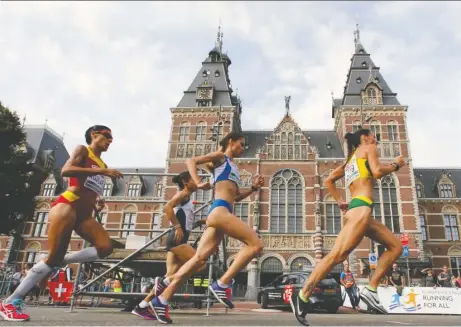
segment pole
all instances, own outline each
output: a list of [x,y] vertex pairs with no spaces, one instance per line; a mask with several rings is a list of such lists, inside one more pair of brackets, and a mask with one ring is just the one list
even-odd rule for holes
[[[135,251],[120,261],[112,267],[93,279],[85,285],[79,290],[78,289],[77,294],[83,292],[83,291],[105,275],[114,270],[118,267],[123,263],[127,261],[155,242],[168,233],[174,228],[172,227],[169,228],[162,233],[156,237],[152,239],[140,248]],[[75,288],[74,291],[75,293]]]
[[408,280],[407,284],[409,284],[406,286],[410,286],[411,282],[410,277],[410,272],[409,259],[410,258],[406,257],[407,273],[407,282]]
[[[73,312],[73,308],[78,295],[76,291],[78,290],[78,280],[81,273],[82,265],[82,263],[79,263],[78,265],[76,277],[74,283],[74,290],[72,294],[70,307],[68,311],[68,312],[72,313]],[[86,245],[86,240],[84,240],[82,244],[82,249],[85,249]]]
[[[213,263],[215,258],[215,254],[211,254],[213,255],[209,258],[209,268],[208,283],[210,286],[211,279],[212,281]],[[210,302],[211,293],[208,287],[207,292],[207,308],[206,315],[204,316],[209,317],[210,315],[209,313],[210,305],[211,300]]]
[[[123,172],[121,173],[125,176],[168,176],[175,176],[178,174],[170,173],[145,173],[127,172]],[[199,174],[200,177],[208,177],[211,175],[207,174]]]

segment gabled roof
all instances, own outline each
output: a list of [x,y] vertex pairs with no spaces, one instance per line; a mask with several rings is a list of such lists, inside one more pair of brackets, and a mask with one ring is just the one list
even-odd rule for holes
[[420,181],[423,185],[424,189],[424,198],[439,198],[437,186],[439,181],[443,174],[446,174],[449,178],[455,185],[456,193],[456,198],[461,198],[461,168],[414,168],[414,174],[416,179]]
[[[311,145],[316,146],[319,152],[319,158],[345,158],[345,156],[336,132],[334,131],[326,131],[304,130],[302,131]],[[249,130],[243,132],[246,140],[246,144],[251,146],[241,156],[247,158],[256,157],[258,149],[265,145],[267,140],[273,132],[272,130]],[[329,140],[332,148],[328,149],[327,144]]]

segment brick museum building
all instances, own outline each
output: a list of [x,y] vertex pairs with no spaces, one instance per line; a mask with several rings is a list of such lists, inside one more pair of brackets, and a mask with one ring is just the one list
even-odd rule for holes
[[[403,232],[409,235],[409,260],[412,276],[418,278],[421,267],[432,265],[437,273],[446,263],[456,275],[461,273],[461,243],[459,233],[461,202],[461,169],[445,168],[415,168],[413,164],[406,119],[409,106],[401,103],[362,44],[357,32],[355,39],[355,50],[352,56],[342,97],[332,99],[332,107],[318,110],[331,110],[332,123],[330,131],[302,130],[289,111],[289,98],[286,99],[286,111],[273,126],[267,126],[267,130],[242,130],[241,123],[245,118],[240,99],[235,95],[231,86],[229,68],[232,60],[222,52],[222,36],[218,34],[216,44],[205,59],[175,107],[170,108],[172,121],[169,144],[165,166],[139,169],[119,169],[124,172],[155,173],[178,173],[186,169],[184,162],[188,158],[215,150],[219,139],[231,130],[241,131],[246,137],[247,148],[241,158],[236,159],[241,171],[241,189],[250,188],[252,176],[258,174],[265,179],[265,187],[234,206],[234,213],[260,233],[265,246],[262,254],[251,262],[237,277],[237,283],[251,287],[263,286],[280,273],[294,271],[312,266],[330,251],[342,226],[342,214],[324,186],[324,180],[333,169],[344,162],[346,151],[344,135],[357,129],[363,118],[364,126],[380,136],[380,157],[383,162],[389,162],[402,153],[410,164],[376,182],[374,217],[390,228],[398,238]],[[60,136],[47,127],[26,126],[28,149],[33,152],[38,166],[53,162],[57,172],[44,181],[34,217],[24,225],[23,234],[17,237],[0,237],[0,261],[6,264],[33,262],[46,255],[48,246],[46,238],[48,214],[52,202],[66,187],[66,181],[60,177],[59,169],[69,156]],[[139,175],[126,177],[115,182],[107,178],[104,196],[107,206],[102,215],[105,228],[144,229],[168,229],[168,222],[162,215],[162,205],[176,193],[176,187],[169,177]],[[349,258],[352,270],[361,277],[368,277],[368,258],[372,244],[365,238]],[[227,239],[228,264],[232,261],[241,244],[233,239]],[[83,241],[74,234],[68,251],[80,251]],[[204,202],[210,199],[211,191],[198,191],[195,195],[196,200]],[[123,243],[130,231],[111,233],[112,237]],[[344,197],[348,196],[342,180],[336,182]],[[373,251],[379,254],[384,250],[377,244],[373,244]],[[152,232],[130,232],[138,235],[152,236]],[[195,218],[205,218],[206,209]],[[342,268],[339,264],[335,269],[337,273]]]

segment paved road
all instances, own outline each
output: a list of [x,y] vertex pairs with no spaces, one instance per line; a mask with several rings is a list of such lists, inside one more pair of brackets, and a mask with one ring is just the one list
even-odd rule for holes
[[[162,325],[152,321],[143,320],[129,313],[122,312],[118,309],[92,308],[85,309],[79,308],[72,313],[66,312],[67,308],[53,307],[28,307],[27,312],[32,316],[32,320],[25,325],[51,326],[78,326],[87,325],[98,326],[107,325],[120,326],[139,325],[143,326],[152,325]],[[205,317],[202,312],[187,310],[176,310],[171,313],[175,325],[200,326],[300,326],[289,311],[252,309],[235,309],[226,314],[222,308],[213,308],[211,316]],[[429,326],[461,326],[461,316],[398,315],[375,315],[351,313],[352,314],[309,314],[311,326]],[[17,325],[19,323],[0,321],[0,326]]]

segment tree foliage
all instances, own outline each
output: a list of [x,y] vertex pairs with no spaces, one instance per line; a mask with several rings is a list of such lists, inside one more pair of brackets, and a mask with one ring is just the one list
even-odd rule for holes
[[23,231],[18,229],[27,218],[32,216],[35,208],[35,202],[34,197],[39,194],[41,183],[43,180],[43,173],[38,170],[31,161],[33,155],[31,151],[27,151],[26,136],[19,117],[16,112],[13,112],[0,103],[0,234],[12,235],[16,233],[20,233]]

